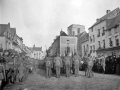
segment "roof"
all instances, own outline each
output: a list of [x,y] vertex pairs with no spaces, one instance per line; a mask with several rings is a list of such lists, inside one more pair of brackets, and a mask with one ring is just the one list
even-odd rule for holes
[[11,36],[14,37],[16,33],[16,28],[10,28]]
[[113,15],[114,15],[116,11],[118,15],[120,13],[120,9],[118,8],[117,8],[115,9],[102,17],[98,20],[96,20],[98,21],[94,23],[90,28],[91,28],[96,25],[105,20],[109,18]]
[[42,51],[42,47],[30,47],[28,48],[32,51]]
[[74,24],[70,24],[72,25],[68,26],[68,28],[72,26],[83,26],[85,25]]
[[89,33],[85,33],[82,37],[82,41],[81,42],[83,43],[89,40]]
[[7,30],[8,24],[0,24],[0,36],[3,36],[5,31]]
[[109,19],[105,22],[107,22],[107,27],[106,28],[107,30],[112,28],[119,24],[120,22],[120,15],[116,16],[116,17],[112,19]]
[[17,36],[22,42],[23,40],[23,38],[18,36],[17,34]]
[[79,38],[85,33],[87,32],[85,31],[83,32],[76,36]]

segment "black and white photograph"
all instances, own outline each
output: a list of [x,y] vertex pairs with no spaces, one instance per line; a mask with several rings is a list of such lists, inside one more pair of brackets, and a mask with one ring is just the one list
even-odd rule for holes
[[0,0],[0,90],[120,90],[120,0]]

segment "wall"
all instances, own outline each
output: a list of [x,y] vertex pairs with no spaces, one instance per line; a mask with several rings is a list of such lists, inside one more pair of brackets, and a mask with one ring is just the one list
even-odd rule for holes
[[71,54],[77,51],[77,37],[63,36],[61,36],[60,39],[60,49],[61,55],[66,53],[64,52],[67,51],[67,46],[70,47],[70,52]]
[[[85,27],[81,25],[72,25],[68,27],[68,34],[69,36],[73,36],[73,30],[75,33],[75,35],[77,35],[85,31]],[[80,32],[78,34],[78,28],[80,28]]]
[[[99,46],[98,45],[98,41],[102,42],[102,40],[103,40],[107,37],[105,36],[106,35],[102,36],[103,30],[102,32],[102,27],[104,27],[106,31],[106,21],[104,21],[100,23],[93,27],[93,33],[91,28],[89,31],[89,51],[90,49],[91,45],[93,49],[93,45],[95,45],[95,50],[97,50]],[[97,56],[96,51],[94,52],[92,52],[92,56],[96,56],[95,57]],[[97,37],[98,33],[98,29],[100,29],[100,37]],[[93,42],[93,34],[95,37],[95,42]],[[90,35],[92,38],[92,42],[90,42]],[[101,47],[103,45],[101,42]]]
[[[86,54],[88,54],[89,50],[89,41],[86,41],[82,43],[82,58],[85,54],[86,51]],[[85,46],[85,53],[84,51],[84,45]],[[88,45],[88,46],[87,47],[87,45]]]

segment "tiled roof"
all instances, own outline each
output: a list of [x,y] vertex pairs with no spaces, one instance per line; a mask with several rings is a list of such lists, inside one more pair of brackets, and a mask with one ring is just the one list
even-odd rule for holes
[[10,28],[11,36],[14,37],[16,33],[16,29],[14,28]]
[[88,41],[89,39],[89,35],[90,34],[86,33],[82,36],[82,42],[81,40],[82,43]]
[[0,24],[0,36],[3,36],[5,31],[7,30],[8,24]]
[[107,22],[107,28],[106,26],[107,30],[112,28],[116,26],[116,25],[120,23],[120,15],[116,16],[116,17],[112,19],[108,19]]
[[120,9],[118,8],[117,8],[115,9],[102,17],[90,27],[90,28],[96,25],[105,20],[110,18],[111,16],[112,18],[112,14],[114,17],[114,13],[117,12],[118,15],[120,13]]
[[76,36],[79,38],[85,33],[87,32],[85,31],[83,32]]
[[42,51],[42,47],[30,47],[28,48],[32,51]]

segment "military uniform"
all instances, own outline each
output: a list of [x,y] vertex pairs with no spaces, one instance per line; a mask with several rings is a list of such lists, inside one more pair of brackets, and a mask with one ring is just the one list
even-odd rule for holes
[[56,73],[57,77],[60,77],[60,70],[62,66],[62,59],[58,56],[54,58],[55,67],[56,69]]
[[50,57],[46,57],[46,62],[45,60],[46,66],[46,76],[47,78],[51,76],[51,69],[53,66],[52,62]]
[[70,75],[70,67],[72,67],[72,61],[70,56],[66,56],[65,58],[65,62],[66,72],[66,77],[69,77]]
[[93,60],[91,56],[89,56],[88,59],[88,77],[92,77],[93,75],[92,69],[93,65]]
[[74,55],[73,59],[75,72],[75,76],[78,76],[79,70],[80,61],[80,57],[78,55]]

